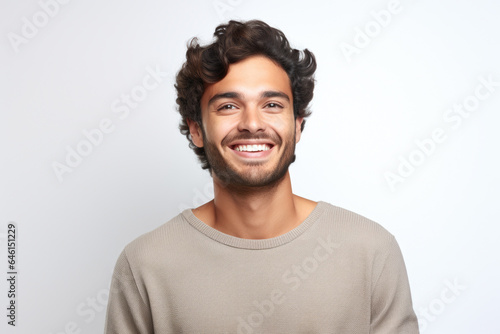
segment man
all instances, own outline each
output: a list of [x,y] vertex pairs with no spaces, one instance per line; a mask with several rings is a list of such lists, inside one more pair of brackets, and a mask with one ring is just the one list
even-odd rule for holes
[[214,43],[201,47],[195,39],[189,44],[186,61],[176,78],[177,100],[182,118],[180,129],[187,137],[205,169],[210,170],[214,185],[214,199],[198,208],[187,210],[155,230],[144,235],[129,244],[118,259],[113,278],[107,314],[106,333],[359,333],[418,333],[417,321],[412,306],[406,270],[400,250],[393,236],[377,224],[359,215],[323,202],[317,203],[293,194],[288,167],[295,159],[294,149],[301,136],[314,88],[315,57],[307,49],[302,52],[291,48],[283,33],[260,21],[239,22],[232,21],[216,28]]

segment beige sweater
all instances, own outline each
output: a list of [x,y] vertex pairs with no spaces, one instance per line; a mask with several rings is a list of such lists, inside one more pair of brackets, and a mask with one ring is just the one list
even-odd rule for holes
[[418,333],[417,319],[413,310],[406,270],[400,249],[394,237],[379,225],[359,215],[320,201],[316,208],[302,224],[285,234],[275,238],[258,240],[243,239],[227,235],[210,227],[195,217],[191,210],[187,210],[160,227],[140,237],[125,247],[117,262],[112,281],[105,330],[106,334],[149,333],[165,334],[170,333],[246,333],[321,333],[370,333],[385,334]]

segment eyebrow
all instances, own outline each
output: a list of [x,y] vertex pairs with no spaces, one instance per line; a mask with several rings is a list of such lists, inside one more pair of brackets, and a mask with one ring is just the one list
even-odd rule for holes
[[[242,94],[235,92],[227,92],[223,93],[215,94],[208,102],[209,106],[215,102],[215,101],[226,98],[231,98],[242,99]],[[280,91],[265,91],[261,94],[261,98],[267,98],[276,97],[283,98],[289,102],[290,102],[290,97],[286,94]]]
[[263,98],[278,97],[286,99],[289,103],[290,101],[290,99],[288,95],[283,92],[279,91],[266,91],[261,94],[262,99]]
[[234,92],[226,92],[224,93],[220,93],[213,96],[208,102],[208,104],[209,106],[215,102],[215,101],[226,98],[234,98],[241,99],[241,94]]

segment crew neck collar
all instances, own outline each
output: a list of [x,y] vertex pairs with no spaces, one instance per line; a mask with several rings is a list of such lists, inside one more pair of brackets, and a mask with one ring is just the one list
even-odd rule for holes
[[227,246],[244,249],[267,249],[281,246],[295,239],[307,230],[322,214],[327,204],[326,202],[319,201],[313,210],[301,224],[286,233],[276,237],[265,239],[245,239],[229,235],[209,226],[195,216],[191,209],[187,209],[182,212],[183,217],[188,221],[190,225],[208,237]]

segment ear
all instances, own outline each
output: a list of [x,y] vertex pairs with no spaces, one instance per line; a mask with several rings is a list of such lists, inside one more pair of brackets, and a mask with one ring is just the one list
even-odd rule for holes
[[187,119],[187,121],[192,141],[193,141],[194,145],[200,148],[204,146],[203,143],[203,134],[201,129],[198,123],[190,119]]
[[298,143],[301,137],[301,128],[303,121],[303,117],[297,117],[295,120],[295,124],[296,128],[295,131],[295,135],[296,143]]

